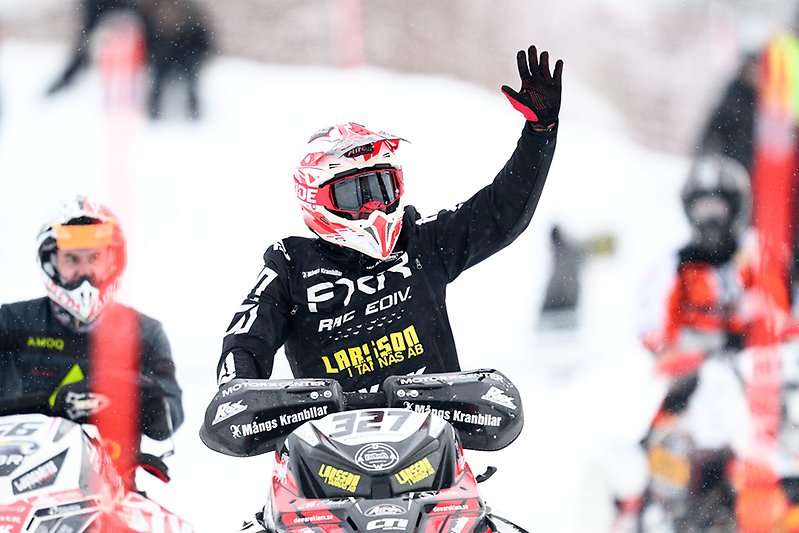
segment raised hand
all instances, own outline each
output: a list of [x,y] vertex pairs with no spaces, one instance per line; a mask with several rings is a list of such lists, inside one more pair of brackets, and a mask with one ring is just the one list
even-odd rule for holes
[[527,120],[542,128],[550,128],[556,123],[561,103],[562,75],[563,61],[559,60],[555,63],[554,71],[550,74],[549,61],[549,54],[546,50],[542,52],[539,59],[536,47],[531,45],[528,51],[521,50],[517,54],[517,60],[521,84],[521,88],[518,92],[506,85],[502,85],[502,91],[516,110],[521,112]]

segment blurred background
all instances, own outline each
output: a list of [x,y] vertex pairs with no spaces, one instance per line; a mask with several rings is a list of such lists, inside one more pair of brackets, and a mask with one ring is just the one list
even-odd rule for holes
[[[507,51],[530,41],[552,49],[567,62],[571,76],[581,76],[588,85],[617,107],[641,143],[681,154],[689,151],[708,107],[736,67],[742,52],[757,50],[775,29],[793,27],[796,3],[790,0],[658,0],[648,1],[570,0],[566,2],[443,0],[432,3],[419,0],[400,2],[348,0],[238,0],[222,3],[209,0],[195,0],[207,15],[209,31],[213,33],[215,54],[252,59],[272,64],[353,67],[368,65],[402,72],[453,77],[493,89],[515,76],[514,66],[505,60]],[[49,42],[74,43],[79,37],[83,15],[80,0],[3,0],[0,4],[0,26],[6,39],[26,39]]]
[[[463,367],[485,366],[487,360],[510,375],[524,393],[527,430],[508,453],[486,458],[474,453],[475,471],[491,463],[507,476],[486,487],[519,523],[537,531],[609,531],[613,497],[602,461],[641,437],[664,390],[637,335],[643,273],[656,259],[682,244],[689,232],[678,196],[702,129],[745,54],[756,52],[776,30],[793,27],[798,3],[786,0],[627,0],[495,1],[239,0],[137,0],[145,19],[117,14],[100,23],[96,13],[134,5],[134,0],[0,0],[0,302],[30,299],[43,293],[33,258],[35,233],[57,202],[82,191],[99,196],[121,216],[128,239],[130,263],[119,299],[164,322],[174,353],[188,418],[177,435],[171,487],[147,487],[148,492],[195,523],[198,532],[231,530],[262,502],[267,471],[257,459],[235,460],[203,449],[196,435],[205,405],[216,389],[213,375],[224,329],[261,266],[261,253],[271,242],[288,235],[310,235],[296,210],[290,176],[309,134],[325,124],[354,120],[410,138],[404,162],[409,200],[425,214],[463,200],[491,179],[514,147],[522,121],[498,91],[501,84],[518,85],[515,52],[533,43],[565,61],[564,94],[559,144],[547,187],[530,230],[500,255],[465,272],[447,295]],[[550,251],[553,226],[597,252],[579,268],[583,292],[574,326],[563,335],[535,329],[550,272],[558,266]],[[277,356],[276,377],[289,375],[285,360]]]

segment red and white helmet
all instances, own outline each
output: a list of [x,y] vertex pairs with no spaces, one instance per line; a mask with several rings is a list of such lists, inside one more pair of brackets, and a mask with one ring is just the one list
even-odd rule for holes
[[300,202],[304,219],[309,228],[323,239],[358,251],[376,259],[386,259],[393,251],[402,228],[403,206],[402,197],[404,188],[402,170],[396,154],[401,138],[384,132],[373,132],[358,124],[350,122],[323,129],[313,135],[309,141],[308,150],[294,173],[295,191]]
[[[87,324],[93,322],[113,299],[126,266],[126,242],[117,217],[106,207],[81,195],[61,205],[57,212],[41,229],[37,238],[37,257],[41,275],[49,297],[79,321]],[[56,255],[57,250],[99,249],[104,247],[108,253],[108,267],[102,279],[90,279],[85,277],[71,283],[66,282],[57,270]]]

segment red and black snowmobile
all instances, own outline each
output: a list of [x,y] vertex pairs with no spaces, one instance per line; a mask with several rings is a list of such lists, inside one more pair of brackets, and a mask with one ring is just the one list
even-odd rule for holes
[[207,409],[200,437],[209,448],[230,456],[253,456],[274,450],[276,462],[265,508],[240,529],[251,533],[395,531],[406,532],[525,532],[522,528],[493,514],[481,497],[477,484],[492,475],[495,469],[489,468],[485,474],[475,476],[464,459],[463,449],[494,451],[508,446],[521,432],[523,421],[522,404],[517,390],[507,377],[494,370],[391,377],[384,382],[381,393],[345,393],[334,379],[233,380],[217,393]]

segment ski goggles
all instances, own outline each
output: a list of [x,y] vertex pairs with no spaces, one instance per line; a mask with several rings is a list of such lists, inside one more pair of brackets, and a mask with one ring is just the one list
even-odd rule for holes
[[725,197],[718,195],[705,194],[699,196],[692,201],[689,207],[689,217],[696,223],[700,223],[709,221],[728,220],[731,216],[731,210],[730,203]]
[[53,232],[59,249],[64,250],[68,250],[98,248],[106,247],[112,242],[114,233],[114,225],[110,222],[85,225],[71,225],[53,224]]
[[402,171],[394,168],[372,169],[338,178],[324,185],[320,189],[324,193],[317,197],[317,203],[335,212],[356,220],[366,218],[373,212],[377,210],[382,210],[389,213],[396,209],[403,192],[403,184]]

